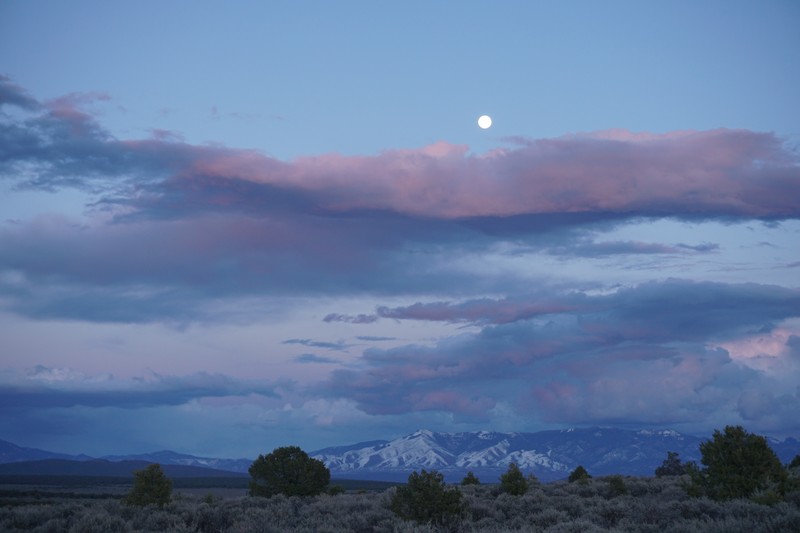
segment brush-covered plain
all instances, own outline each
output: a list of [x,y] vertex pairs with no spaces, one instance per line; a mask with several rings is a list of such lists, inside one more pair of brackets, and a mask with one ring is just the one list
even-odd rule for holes
[[168,505],[140,507],[128,505],[118,496],[94,497],[66,493],[12,498],[6,493],[0,506],[0,530],[7,532],[30,531],[41,532],[223,532],[230,533],[259,532],[266,533],[291,531],[319,533],[441,531],[482,532],[540,531],[549,533],[613,531],[618,532],[686,533],[699,532],[777,532],[800,531],[800,490],[787,494],[784,500],[773,505],[760,504],[748,499],[718,501],[688,495],[686,489],[687,477],[621,478],[624,490],[620,490],[620,477],[586,479],[579,483],[559,482],[533,485],[524,495],[512,496],[493,484],[458,486],[463,495],[463,513],[445,525],[421,524],[398,517],[391,511],[391,500],[397,488],[308,497],[288,497],[279,494],[270,498],[245,496],[231,497],[191,494],[177,490]]

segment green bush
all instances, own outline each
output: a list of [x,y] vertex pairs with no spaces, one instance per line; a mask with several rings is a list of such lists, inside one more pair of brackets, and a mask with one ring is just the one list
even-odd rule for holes
[[398,487],[390,501],[390,509],[397,515],[405,519],[413,520],[421,524],[430,523],[437,525],[445,525],[452,522],[464,512],[461,492],[455,487],[448,488],[441,473],[434,471],[428,472],[423,469],[420,473],[414,472],[409,476],[407,485]]
[[152,504],[163,506],[169,503],[171,497],[172,483],[165,475],[159,464],[150,464],[145,469],[134,472],[134,485],[124,501],[132,505],[144,506]]
[[511,463],[505,473],[500,476],[500,486],[502,491],[512,495],[518,496],[526,493],[528,489],[528,482],[519,468],[515,463]]
[[712,440],[704,442],[700,446],[702,468],[691,469],[690,474],[692,479],[689,489],[692,494],[702,494],[716,500],[724,500],[755,497],[764,503],[773,503],[782,497],[786,489],[787,474],[775,453],[770,448],[765,437],[749,433],[740,426],[726,426],[723,432],[715,429]]
[[250,482],[250,495],[255,496],[261,496],[270,497],[280,493],[289,496],[307,496],[318,495],[324,491],[330,482],[330,472],[323,462],[309,457],[307,453],[295,445],[276,449],[271,453],[265,456],[261,455],[253,462],[248,471],[252,478]]

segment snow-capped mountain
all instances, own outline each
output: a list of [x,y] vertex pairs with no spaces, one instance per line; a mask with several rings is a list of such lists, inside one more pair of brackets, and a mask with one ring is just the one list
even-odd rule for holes
[[404,480],[413,470],[432,469],[440,471],[450,480],[458,480],[469,470],[491,483],[514,462],[525,472],[533,473],[543,481],[565,478],[577,465],[583,465],[593,475],[621,474],[634,475],[653,475],[654,471],[665,459],[668,451],[678,452],[683,461],[699,461],[699,438],[669,430],[659,431],[634,431],[605,428],[594,428],[526,433],[475,432],[463,433],[439,433],[423,430],[389,441],[375,441],[342,447],[328,448],[312,452],[312,456],[325,462],[334,477],[389,479]]

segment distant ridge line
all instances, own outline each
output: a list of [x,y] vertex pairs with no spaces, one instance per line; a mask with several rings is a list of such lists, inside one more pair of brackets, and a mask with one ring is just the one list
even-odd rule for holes
[[[447,433],[421,429],[407,435],[390,440],[371,440],[349,445],[334,446],[308,452],[312,456],[325,462],[334,478],[402,482],[415,470],[439,470],[450,481],[459,481],[469,470],[488,482],[494,481],[513,461],[527,473],[532,473],[544,481],[563,479],[578,465],[584,466],[592,475],[616,474],[651,477],[666,457],[667,452],[678,452],[682,461],[700,461],[699,444],[706,439],[668,429],[651,429],[633,430],[608,427],[591,427],[548,430],[536,432],[508,432],[484,431]],[[16,471],[10,464],[26,463],[29,469],[44,468],[48,463],[32,464],[37,461],[60,460],[70,462],[63,468],[79,474],[94,469],[116,471],[110,464],[123,464],[120,475],[129,476],[132,471],[151,463],[159,463],[174,476],[246,475],[253,460],[200,457],[167,450],[142,454],[116,455],[94,458],[84,454],[70,455],[19,446],[0,439],[0,473]],[[800,453],[800,441],[794,438],[780,439],[768,438],[769,443],[784,464]],[[60,463],[49,463],[54,468]]]

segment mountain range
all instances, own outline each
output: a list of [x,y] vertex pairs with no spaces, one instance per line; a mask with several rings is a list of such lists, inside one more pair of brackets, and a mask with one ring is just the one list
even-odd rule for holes
[[112,455],[96,458],[83,454],[73,455],[20,446],[0,439],[0,475],[71,475],[129,477],[133,471],[144,468],[147,464],[160,463],[169,477],[216,477],[246,474],[253,460],[243,459],[224,459],[201,457],[169,451],[126,455]]
[[[582,465],[594,476],[616,474],[651,477],[670,451],[678,453],[683,461],[700,461],[699,445],[704,439],[670,430],[630,430],[610,428],[585,428],[524,433],[481,432],[440,433],[424,430],[391,440],[372,441],[312,451],[308,454],[325,462],[334,478],[391,481],[405,481],[411,472],[422,469],[439,471],[450,481],[458,481],[470,470],[484,482],[494,482],[514,462],[526,473],[532,473],[543,482],[566,478],[575,467]],[[149,462],[171,467],[168,476],[191,477],[201,475],[204,470],[209,477],[226,473],[245,474],[253,460],[208,458],[167,451],[133,455],[108,456],[93,458],[86,455],[71,455],[18,446],[0,439],[0,475],[22,474],[103,475],[107,471],[120,472],[111,465],[125,463],[123,471],[130,472]],[[800,441],[790,438],[784,440],[768,439],[769,443],[784,464],[800,453]]]
[[607,428],[592,428],[549,431],[530,433],[470,432],[464,433],[438,433],[424,430],[390,441],[379,441],[313,451],[313,456],[324,461],[334,477],[365,477],[392,480],[405,479],[411,471],[423,468],[441,472],[449,481],[458,481],[469,471],[488,482],[495,481],[508,467],[511,462],[516,463],[526,473],[532,473],[543,482],[566,478],[575,467],[582,465],[593,475],[621,474],[628,475],[653,475],[654,471],[665,459],[668,451],[678,452],[683,461],[699,461],[699,438],[670,431],[635,431]]

